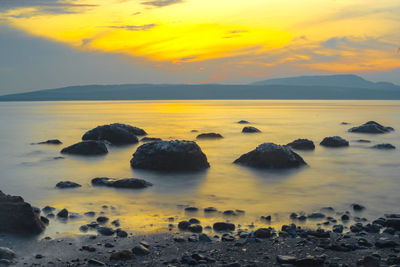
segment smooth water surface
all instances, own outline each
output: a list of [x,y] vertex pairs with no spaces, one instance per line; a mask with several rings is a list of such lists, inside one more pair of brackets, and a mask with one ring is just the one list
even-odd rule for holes
[[[400,101],[288,101],[249,100],[243,101],[112,101],[90,102],[36,102],[0,103],[0,119],[2,127],[0,133],[0,190],[12,195],[20,195],[33,205],[41,207],[51,205],[60,209],[66,207],[72,212],[103,211],[112,218],[120,218],[123,228],[138,232],[150,232],[166,229],[169,217],[183,218],[196,217],[207,224],[217,220],[227,219],[241,223],[263,224],[258,218],[262,215],[273,215],[272,224],[287,221],[288,213],[295,211],[313,212],[327,205],[342,211],[348,210],[351,203],[357,202],[368,207],[362,216],[368,217],[379,216],[386,212],[400,212],[400,150],[382,151],[369,148],[376,143],[391,143],[400,148],[400,131],[379,135],[347,133],[347,128],[373,120],[400,130]],[[176,139],[195,140],[197,134],[190,131],[221,133],[225,138],[220,140],[197,140],[212,166],[208,171],[191,174],[167,174],[131,169],[129,161],[140,144],[121,147],[109,147],[109,154],[101,157],[83,157],[67,156],[63,159],[54,159],[62,148],[79,141],[84,132],[96,126],[116,122],[125,123],[145,129],[150,137],[158,137],[168,140]],[[255,170],[231,164],[235,159],[264,142],[285,144],[298,138],[308,138],[315,142],[317,150],[310,152],[297,151],[310,166],[304,168],[286,171]],[[93,188],[90,183],[93,177],[141,178],[153,183],[153,187],[143,190],[117,190],[109,188]],[[205,217],[202,211],[196,214],[184,214],[181,205],[189,205],[201,208],[213,206],[220,210],[237,209],[246,210],[246,215],[235,218]],[[78,226],[88,218],[81,218],[68,223],[52,222],[46,234],[77,232]],[[329,149],[318,145],[325,136],[339,135],[350,141],[350,148]],[[59,190],[53,187],[60,180],[70,180],[82,184],[81,189]],[[240,120],[246,120],[263,132],[256,134],[242,134],[241,130],[244,125],[236,124]],[[31,145],[31,143],[59,138],[64,144],[60,146],[50,145]],[[372,144],[356,143],[356,139],[370,139]],[[102,205],[114,206],[116,210],[102,209]],[[352,125],[341,125],[344,120]]]

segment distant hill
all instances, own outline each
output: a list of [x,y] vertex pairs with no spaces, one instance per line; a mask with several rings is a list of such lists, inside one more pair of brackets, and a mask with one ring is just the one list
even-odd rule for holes
[[254,85],[277,85],[300,86],[333,86],[351,88],[357,88],[380,89],[400,89],[400,87],[392,83],[384,82],[374,82],[368,81],[359,76],[355,75],[327,75],[325,76],[303,76],[283,78],[270,79],[259,81],[251,84]]
[[391,99],[400,99],[400,87],[390,83],[375,83],[367,81],[355,75],[335,75],[333,76],[320,76],[298,77],[278,79],[272,79],[248,85],[201,84],[195,85],[175,84],[137,84],[73,86],[55,89],[50,89],[31,92],[0,96],[0,101],[58,101],[81,100],[172,100],[205,99]]

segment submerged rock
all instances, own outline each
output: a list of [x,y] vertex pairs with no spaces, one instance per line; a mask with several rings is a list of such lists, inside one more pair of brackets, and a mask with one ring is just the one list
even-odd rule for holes
[[74,188],[81,187],[81,185],[77,183],[69,181],[61,181],[56,184],[56,188],[64,189],[69,188]]
[[388,150],[392,149],[396,149],[397,148],[393,145],[388,143],[381,143],[383,144],[379,144],[372,146],[372,148],[377,149]]
[[303,150],[313,150],[315,149],[315,145],[314,145],[313,141],[306,139],[298,139],[292,142],[287,144],[287,146],[289,146],[294,149]]
[[131,166],[134,168],[155,170],[162,171],[197,171],[209,168],[210,167],[206,156],[195,142],[191,141],[184,141],[177,140],[173,141],[162,141],[142,144],[133,155],[131,162]]
[[321,146],[330,147],[345,147],[349,146],[349,142],[341,137],[339,136],[333,136],[331,137],[326,137],[322,140],[320,144]]
[[246,126],[248,127],[244,127],[242,130],[243,133],[256,133],[261,132],[260,130],[256,128],[251,126]]
[[142,129],[128,125],[119,123],[113,123],[115,124],[105,125],[99,126],[87,132],[82,136],[82,140],[105,140],[115,145],[119,145],[130,144],[138,143],[138,139],[137,136],[141,136],[146,135],[146,132]]
[[272,169],[292,168],[301,166],[306,165],[306,162],[296,153],[292,151],[289,147],[283,146],[278,145],[273,143],[265,143],[260,145],[254,150],[247,153],[243,155],[234,161],[235,164],[239,164],[248,166],[252,167]]
[[57,139],[56,139],[51,139],[46,141],[35,143],[33,144],[43,144],[58,145],[63,143],[59,140]]
[[195,138],[198,139],[219,139],[224,137],[220,134],[216,133],[202,133],[204,134],[200,134]]
[[22,197],[18,196],[13,196],[7,195],[0,191],[0,232],[8,233],[27,234],[38,234],[42,232],[45,228],[45,224],[41,221],[37,213],[34,212],[30,204],[26,203]]
[[246,120],[241,120],[236,123],[240,124],[249,124],[250,122]]
[[348,131],[351,132],[361,133],[380,134],[390,132],[395,130],[391,127],[386,127],[374,121],[370,121],[360,126],[354,127],[349,129]]
[[80,155],[87,155],[85,156],[94,155],[103,155],[108,153],[108,150],[106,146],[103,142],[97,141],[83,141],[70,146],[65,148],[61,150],[61,153],[65,154]]
[[146,181],[142,179],[132,178],[117,179],[102,177],[104,178],[93,178],[91,182],[93,186],[104,186],[117,188],[121,188],[138,189],[146,188],[153,185],[153,184]]

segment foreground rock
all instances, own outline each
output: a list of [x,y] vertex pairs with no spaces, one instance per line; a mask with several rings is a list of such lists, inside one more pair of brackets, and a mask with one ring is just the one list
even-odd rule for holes
[[115,145],[131,144],[138,143],[138,139],[137,136],[141,136],[146,135],[145,131],[139,128],[124,124],[118,123],[113,123],[115,124],[105,125],[99,126],[87,132],[83,135],[82,140],[99,140],[97,141],[105,140]]
[[220,134],[216,133],[202,133],[204,134],[200,134],[195,138],[198,139],[219,139],[224,137]]
[[314,145],[313,141],[306,139],[298,139],[292,142],[287,144],[287,146],[289,146],[294,149],[303,150],[313,150],[315,149],[315,145]]
[[38,234],[42,232],[45,228],[45,224],[41,221],[38,215],[33,210],[31,205],[25,202],[22,197],[17,196],[13,196],[7,195],[0,191],[0,232],[9,233],[26,234]]
[[74,188],[81,187],[81,185],[77,183],[69,181],[61,181],[56,184],[56,188],[63,189]]
[[79,155],[83,155],[87,156],[92,155],[103,155],[108,153],[108,150],[106,146],[103,142],[97,141],[83,141],[70,146],[65,148],[61,150],[61,153],[66,154]]
[[392,149],[396,149],[397,148],[393,145],[388,143],[382,143],[384,144],[379,144],[372,146],[372,148],[377,149],[388,150]]
[[330,147],[345,147],[349,146],[349,142],[341,137],[339,136],[334,136],[332,137],[326,137],[322,140],[320,144],[321,146]]
[[93,186],[102,186],[118,188],[137,189],[147,188],[148,187],[154,185],[142,179],[130,178],[119,179],[107,178],[93,178],[91,182]]
[[58,145],[63,143],[59,140],[57,139],[56,139],[51,139],[46,141],[35,143],[32,144],[43,144]]
[[261,132],[260,130],[254,127],[250,126],[246,127],[245,126],[242,130],[243,133],[256,133]]
[[131,162],[131,166],[134,168],[155,170],[162,171],[197,171],[209,168],[210,167],[206,156],[195,142],[175,140],[176,141],[162,141],[142,144],[133,155]]
[[289,147],[283,146],[278,145],[273,143],[265,143],[260,145],[254,150],[247,153],[243,155],[239,158],[234,161],[235,164],[239,164],[252,167],[271,169],[294,168],[306,165],[306,162],[296,153],[292,151]]
[[351,132],[361,133],[380,134],[387,133],[395,130],[391,127],[386,127],[374,121],[370,121],[360,126],[354,127],[349,129],[348,131]]

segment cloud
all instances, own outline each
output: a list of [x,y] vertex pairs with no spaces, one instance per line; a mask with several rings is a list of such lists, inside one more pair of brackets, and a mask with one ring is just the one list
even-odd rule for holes
[[120,29],[122,29],[130,31],[146,31],[151,29],[157,26],[157,24],[147,24],[143,25],[131,25],[113,26],[107,26],[107,28]]
[[147,5],[157,7],[163,7],[172,5],[184,2],[183,0],[156,0],[152,1],[149,1],[143,2],[140,4]]

